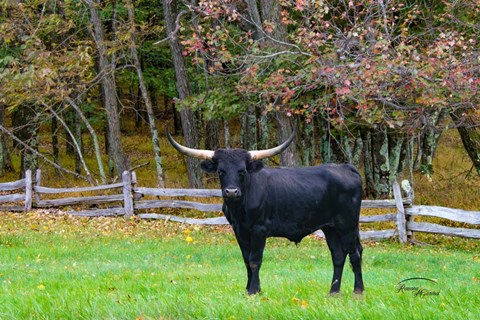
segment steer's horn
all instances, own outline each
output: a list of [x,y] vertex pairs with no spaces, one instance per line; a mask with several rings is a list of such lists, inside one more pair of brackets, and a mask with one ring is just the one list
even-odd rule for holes
[[181,153],[188,156],[196,158],[205,160],[209,160],[213,158],[214,155],[214,151],[197,149],[190,148],[183,146],[176,142],[170,134],[167,127],[166,132],[166,134],[169,141],[175,149],[176,149]]
[[252,160],[259,160],[274,156],[284,151],[290,144],[293,140],[296,132],[296,127],[292,132],[292,133],[288,139],[280,145],[276,147],[270,149],[254,151],[249,151],[249,152],[251,156]]

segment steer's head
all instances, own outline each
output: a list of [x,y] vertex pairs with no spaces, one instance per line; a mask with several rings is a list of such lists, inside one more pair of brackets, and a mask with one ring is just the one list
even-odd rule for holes
[[284,142],[280,145],[274,148],[263,150],[248,151],[243,149],[219,149],[215,151],[207,150],[194,149],[183,146],[175,141],[167,130],[166,134],[170,142],[179,152],[188,156],[204,160],[201,164],[201,168],[205,171],[211,173],[217,173],[219,177],[223,196],[225,200],[237,200],[241,198],[244,193],[246,184],[249,180],[251,174],[257,172],[263,168],[263,163],[261,160],[278,154],[285,150],[293,140],[295,132]]

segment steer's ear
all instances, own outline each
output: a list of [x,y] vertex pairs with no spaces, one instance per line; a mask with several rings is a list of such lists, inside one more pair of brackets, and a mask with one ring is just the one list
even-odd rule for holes
[[211,160],[205,160],[200,163],[201,169],[209,173],[215,173],[217,170],[217,164],[215,161]]
[[247,171],[250,173],[254,173],[260,171],[264,166],[263,161],[259,160],[252,160],[254,161],[249,161],[247,165]]

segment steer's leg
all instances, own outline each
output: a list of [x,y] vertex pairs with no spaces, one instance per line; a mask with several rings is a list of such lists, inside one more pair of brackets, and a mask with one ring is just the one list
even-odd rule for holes
[[360,239],[359,235],[357,230],[355,237],[356,238],[355,245],[355,250],[349,254],[350,260],[354,274],[355,279],[354,282],[354,293],[359,294],[363,293],[364,289],[363,279],[362,274],[362,259],[363,247],[361,246]]
[[249,239],[246,241],[235,233],[236,235],[237,242],[239,246],[242,253],[242,256],[246,267],[247,273],[247,281],[246,290],[248,290],[250,286],[252,275],[252,271],[249,264],[250,250],[251,252],[250,246]]
[[251,270],[251,280],[247,289],[249,295],[258,294],[261,291],[259,275],[260,267],[261,267],[266,240],[265,232],[262,227],[258,227],[253,230],[251,237],[251,249],[249,259],[249,266]]
[[341,232],[342,241],[345,249],[349,256],[351,265],[353,270],[355,279],[354,284],[354,293],[361,294],[364,290],[362,275],[362,270],[361,266],[362,258],[362,253],[363,249],[360,243],[359,237],[359,233],[358,228],[357,230],[351,231]]
[[247,282],[246,289],[247,291],[250,287],[252,279],[252,270],[249,263],[250,249],[251,248],[241,247],[242,254],[247,272]]
[[343,270],[346,258],[346,252],[343,246],[342,239],[335,229],[331,227],[327,227],[322,229],[325,235],[327,243],[331,253],[333,265],[333,276],[330,290],[330,294],[334,294],[339,293],[340,289]]

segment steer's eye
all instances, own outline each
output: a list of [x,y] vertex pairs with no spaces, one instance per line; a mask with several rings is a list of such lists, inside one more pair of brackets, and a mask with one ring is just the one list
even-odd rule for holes
[[244,177],[246,174],[247,173],[246,170],[240,170],[239,172],[238,170],[238,175],[242,177]]
[[225,176],[225,172],[226,171],[220,170],[218,172],[219,177],[221,177]]

